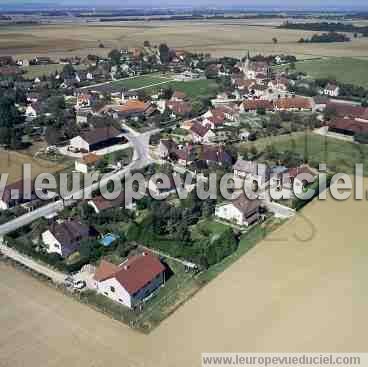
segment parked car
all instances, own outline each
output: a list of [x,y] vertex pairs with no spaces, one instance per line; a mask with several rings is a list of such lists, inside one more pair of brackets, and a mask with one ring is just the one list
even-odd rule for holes
[[86,282],[84,281],[75,281],[73,284],[74,289],[79,290],[81,290],[85,288],[86,286]]

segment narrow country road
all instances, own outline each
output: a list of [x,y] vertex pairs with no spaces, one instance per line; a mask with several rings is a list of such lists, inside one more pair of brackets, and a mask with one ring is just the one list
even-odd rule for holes
[[106,175],[98,182],[75,192],[69,196],[63,199],[44,206],[32,212],[23,215],[15,219],[0,225],[0,238],[7,234],[31,223],[39,218],[53,214],[63,210],[64,206],[71,205],[75,200],[83,198],[85,195],[107,185],[110,180],[117,179],[121,179],[132,171],[141,169],[152,163],[152,160],[149,154],[149,142],[150,136],[156,132],[155,130],[144,134],[140,134],[131,129],[126,129],[129,131],[126,136],[134,148],[133,161],[121,170],[117,172]]
[[42,265],[39,263],[24,255],[23,255],[16,251],[0,243],[0,252],[6,256],[16,261],[17,262],[22,264],[38,273],[45,275],[53,281],[58,284],[63,284],[65,280],[66,275],[60,272],[51,269],[46,266]]

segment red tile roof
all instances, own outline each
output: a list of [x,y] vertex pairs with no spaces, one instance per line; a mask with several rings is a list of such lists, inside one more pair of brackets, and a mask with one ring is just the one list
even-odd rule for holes
[[127,261],[118,266],[116,266],[108,262],[103,260],[97,269],[95,274],[94,279],[100,282],[114,277],[130,295],[133,295],[145,286],[156,277],[165,271],[165,267],[156,256],[148,252],[144,252],[144,253],[130,257]]
[[328,125],[330,129],[342,130],[347,132],[356,133],[367,133],[368,131],[368,123],[355,120],[356,119],[344,118],[336,118],[331,121]]
[[247,100],[243,102],[244,111],[245,110],[253,111],[258,109],[259,108],[263,108],[267,110],[273,110],[273,103],[267,100]]
[[167,107],[175,113],[175,114],[182,115],[190,113],[192,110],[192,106],[190,102],[180,101],[170,101],[167,103]]
[[173,99],[183,100],[187,97],[185,93],[180,91],[175,91],[172,96]]
[[301,97],[293,97],[291,98],[281,98],[275,101],[274,100],[274,104],[275,108],[283,110],[296,109],[312,109],[312,105],[311,101],[307,98]]
[[193,124],[191,128],[192,133],[193,133],[201,137],[203,137],[207,134],[210,129],[209,127],[206,127],[197,122]]
[[345,103],[332,102],[328,102],[326,106],[327,109],[331,109],[335,111],[338,117],[347,117],[356,118],[367,119],[368,121],[368,108],[356,105]]

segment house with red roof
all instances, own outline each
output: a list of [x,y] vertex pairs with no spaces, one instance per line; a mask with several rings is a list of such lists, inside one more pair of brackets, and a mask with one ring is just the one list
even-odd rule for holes
[[109,262],[102,260],[95,273],[94,277],[95,285],[97,292],[129,308],[133,308],[143,302],[155,291],[165,283],[165,267],[158,258],[149,252],[144,252],[130,257],[120,265],[115,265]]
[[201,144],[205,143],[209,143],[215,136],[209,125],[204,126],[198,122],[195,122],[192,126],[191,128],[192,140],[194,143],[201,143]]

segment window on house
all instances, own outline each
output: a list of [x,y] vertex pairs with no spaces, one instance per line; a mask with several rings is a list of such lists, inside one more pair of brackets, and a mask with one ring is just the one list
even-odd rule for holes
[[115,288],[111,286],[110,289],[110,291],[114,293],[115,292]]

